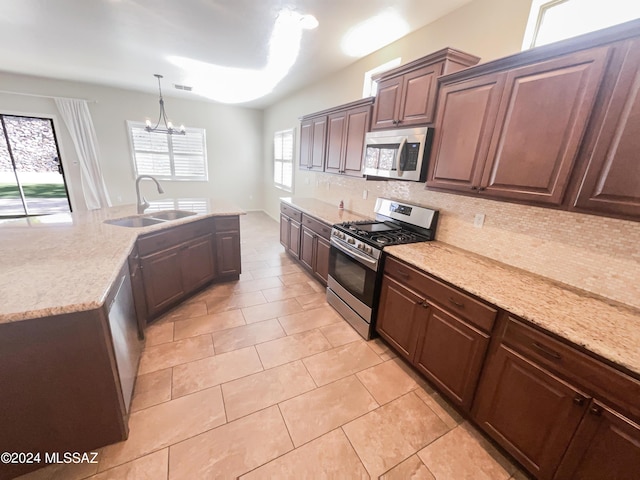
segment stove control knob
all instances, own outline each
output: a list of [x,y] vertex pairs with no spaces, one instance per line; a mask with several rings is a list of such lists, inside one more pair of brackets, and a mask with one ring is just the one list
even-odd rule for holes
[[365,246],[364,249],[365,253],[371,254],[372,252],[372,247],[368,246]]
[[347,236],[343,233],[340,233],[340,238],[344,240],[346,237]]
[[357,246],[358,249],[363,250],[364,248],[364,244],[360,243],[358,243]]
[[348,238],[347,241],[350,244],[355,244],[355,239],[351,238]]

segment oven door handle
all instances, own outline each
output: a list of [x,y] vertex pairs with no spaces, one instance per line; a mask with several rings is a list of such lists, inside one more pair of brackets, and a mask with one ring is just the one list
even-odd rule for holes
[[353,258],[359,262],[372,270],[376,271],[378,264],[378,260],[372,259],[355,251],[348,247],[344,246],[338,242],[339,241],[331,237],[330,244],[343,253]]

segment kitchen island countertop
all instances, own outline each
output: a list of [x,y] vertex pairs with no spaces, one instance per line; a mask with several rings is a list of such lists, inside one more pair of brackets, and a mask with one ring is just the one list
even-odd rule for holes
[[524,319],[634,373],[640,379],[640,312],[635,309],[537,275],[437,241],[385,247],[385,252]]
[[151,203],[145,214],[172,209],[197,211],[196,215],[138,228],[131,228],[103,223],[105,220],[136,216],[136,205],[127,205],[82,212],[24,218],[0,223],[0,241],[3,249],[0,258],[0,324],[98,308],[104,303],[107,294],[133,247],[139,235],[157,231],[209,217],[243,215],[244,211],[230,202],[217,199],[184,199],[164,200]]

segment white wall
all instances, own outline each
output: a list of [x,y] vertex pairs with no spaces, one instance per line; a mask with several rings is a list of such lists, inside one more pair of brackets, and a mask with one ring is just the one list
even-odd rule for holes
[[[205,102],[165,97],[166,111],[175,124],[206,128],[209,182],[162,182],[166,196],[185,197],[223,197],[246,209],[258,209],[262,203],[262,111]],[[87,99],[98,139],[101,156],[101,165],[112,204],[135,203],[134,174],[126,125],[126,120],[144,121],[146,117],[156,118],[159,111],[158,96],[144,93],[83,83],[61,81],[44,78],[0,73],[0,90],[13,92]],[[63,164],[65,168],[73,210],[86,209],[79,182],[79,169],[73,144],[52,99],[39,97],[0,93],[0,112],[7,113],[52,116],[59,139]],[[145,196],[150,199],[160,198],[151,185],[143,185]]]
[[[264,119],[264,209],[275,219],[278,215],[278,198],[288,194],[273,187],[272,177],[273,173],[271,149],[273,133],[282,129],[296,127],[296,142],[299,141],[299,116],[360,99],[362,91],[364,72],[400,56],[403,64],[446,47],[455,48],[481,57],[481,63],[520,51],[532,0],[475,0],[429,25],[358,61],[342,71],[320,79],[314,84],[299,91],[265,110]],[[317,177],[295,169],[294,196],[312,196]],[[323,174],[330,182],[333,175]]]

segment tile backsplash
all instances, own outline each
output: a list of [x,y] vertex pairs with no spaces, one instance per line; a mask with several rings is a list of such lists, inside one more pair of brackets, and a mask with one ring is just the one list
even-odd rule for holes
[[[440,209],[440,218],[436,239],[496,260],[635,307],[640,309],[640,223],[609,218],[443,193],[426,190],[423,183],[395,181],[371,181],[334,175],[298,172],[297,181],[305,186],[296,192],[296,196],[311,196],[336,205],[343,199],[345,208],[366,215],[372,215],[377,196],[402,200]],[[479,213],[485,215],[483,228],[474,228],[474,216]],[[363,190],[367,190],[367,199],[363,199]]]

